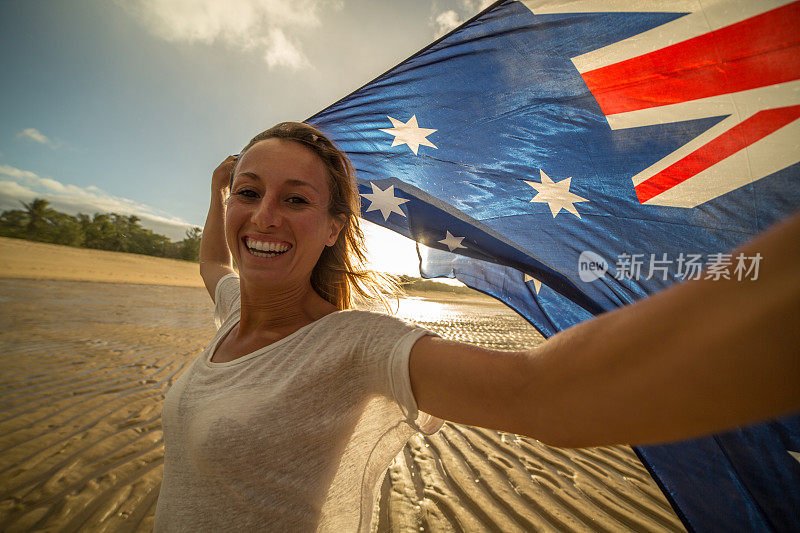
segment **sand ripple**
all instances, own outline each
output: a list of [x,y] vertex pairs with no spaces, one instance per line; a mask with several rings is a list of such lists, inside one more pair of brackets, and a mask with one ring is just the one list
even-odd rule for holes
[[[4,311],[0,317],[0,531],[150,531],[163,469],[163,441],[160,422],[161,403],[169,386],[214,334],[211,303],[204,289],[62,281],[0,280],[0,296]],[[551,448],[533,439],[448,422],[436,436],[415,436],[393,462],[383,482],[376,523],[377,531],[681,531],[680,521],[628,446],[570,450]],[[501,349],[517,349],[541,342],[537,334],[514,313],[499,305],[462,299],[430,305],[417,299],[400,309],[400,314],[413,315],[425,326],[445,337]]]

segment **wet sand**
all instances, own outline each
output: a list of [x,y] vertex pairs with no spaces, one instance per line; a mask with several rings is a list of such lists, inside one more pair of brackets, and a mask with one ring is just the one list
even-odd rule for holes
[[[170,385],[214,335],[212,302],[203,288],[46,280],[0,279],[0,493],[0,531],[150,531],[163,469],[163,445],[160,419],[161,403]],[[430,437],[415,435],[386,472],[374,524],[377,531],[682,531],[682,526],[659,489],[628,446],[571,450],[552,448],[526,437],[446,422],[440,433]],[[512,311],[486,297],[443,297],[436,293],[436,301],[418,295],[402,300],[398,313],[446,337],[498,349],[516,349],[535,346],[542,338]]]

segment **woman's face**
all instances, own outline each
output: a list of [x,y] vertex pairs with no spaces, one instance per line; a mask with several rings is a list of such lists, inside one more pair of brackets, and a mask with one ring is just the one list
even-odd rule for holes
[[287,282],[306,283],[324,247],[335,244],[344,219],[331,218],[328,210],[329,196],[328,173],[322,161],[312,150],[296,142],[272,138],[257,143],[247,150],[238,163],[234,174],[226,213],[225,230],[227,243],[238,266],[241,278],[261,284],[288,286]]

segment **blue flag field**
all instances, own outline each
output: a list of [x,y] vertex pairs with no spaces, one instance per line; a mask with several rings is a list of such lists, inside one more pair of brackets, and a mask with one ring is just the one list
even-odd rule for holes
[[[420,242],[420,267],[423,277],[453,277],[508,304],[547,337],[600,313],[634,302],[682,280],[697,278],[755,280],[764,257],[730,253],[732,249],[800,209],[800,2],[764,1],[535,0],[498,2],[441,39],[306,121],[319,127],[348,153],[357,170],[363,217]],[[689,531],[800,531],[800,417],[796,416],[697,440],[635,448]]]

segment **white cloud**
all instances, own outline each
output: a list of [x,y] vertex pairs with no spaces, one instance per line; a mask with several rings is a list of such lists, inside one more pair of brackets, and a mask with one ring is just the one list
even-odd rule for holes
[[468,13],[470,17],[478,13],[496,1],[494,0],[462,0],[462,5],[465,11]]
[[27,138],[36,142],[47,145],[51,143],[50,139],[36,129],[34,128],[26,128],[17,134],[17,138]]
[[270,43],[264,53],[264,57],[269,67],[283,66],[293,68],[298,68],[309,64],[307,59],[304,55],[293,43],[289,41],[282,29],[278,28],[270,28],[269,33],[269,39]]
[[120,0],[119,4],[135,13],[149,30],[166,41],[209,44],[219,43],[239,51],[256,51],[261,53],[270,68],[275,67],[302,68],[309,64],[297,41],[286,34],[293,32],[300,34],[305,30],[321,26],[320,12],[325,8],[340,9],[343,3],[336,0],[190,0],[136,0],[124,3]]
[[2,175],[18,179],[29,180],[35,180],[39,179],[38,175],[32,172],[19,169],[12,167],[8,165],[0,165],[0,175]]
[[462,23],[457,12],[454,10],[447,10],[437,15],[433,20],[433,22],[437,28],[435,36],[438,38],[444,35]]
[[[5,197],[13,198],[19,201],[30,201],[37,195],[33,191],[13,181],[2,180],[4,181],[0,181],[0,202],[5,203]],[[22,205],[17,202],[13,208],[20,208]]]
[[[450,9],[431,16],[431,24],[436,28],[435,37],[438,38],[446,34],[477,14],[494,2],[494,0],[461,0],[461,4],[458,10]],[[436,10],[434,3],[434,12]]]
[[114,196],[93,185],[81,187],[42,177],[33,172],[16,168],[8,165],[0,165],[0,176],[10,179],[0,181],[0,210],[15,209],[22,209],[21,202],[27,202],[36,197],[46,198],[55,209],[74,215],[80,212],[91,214],[98,212],[113,212],[124,215],[137,215],[141,220],[142,226],[175,240],[179,240],[183,238],[187,229],[193,225],[148,206],[129,199]]
[[60,140],[54,140],[49,138],[38,130],[34,128],[27,128],[17,133],[16,137],[29,140],[47,146],[52,149],[59,149],[63,144]]

